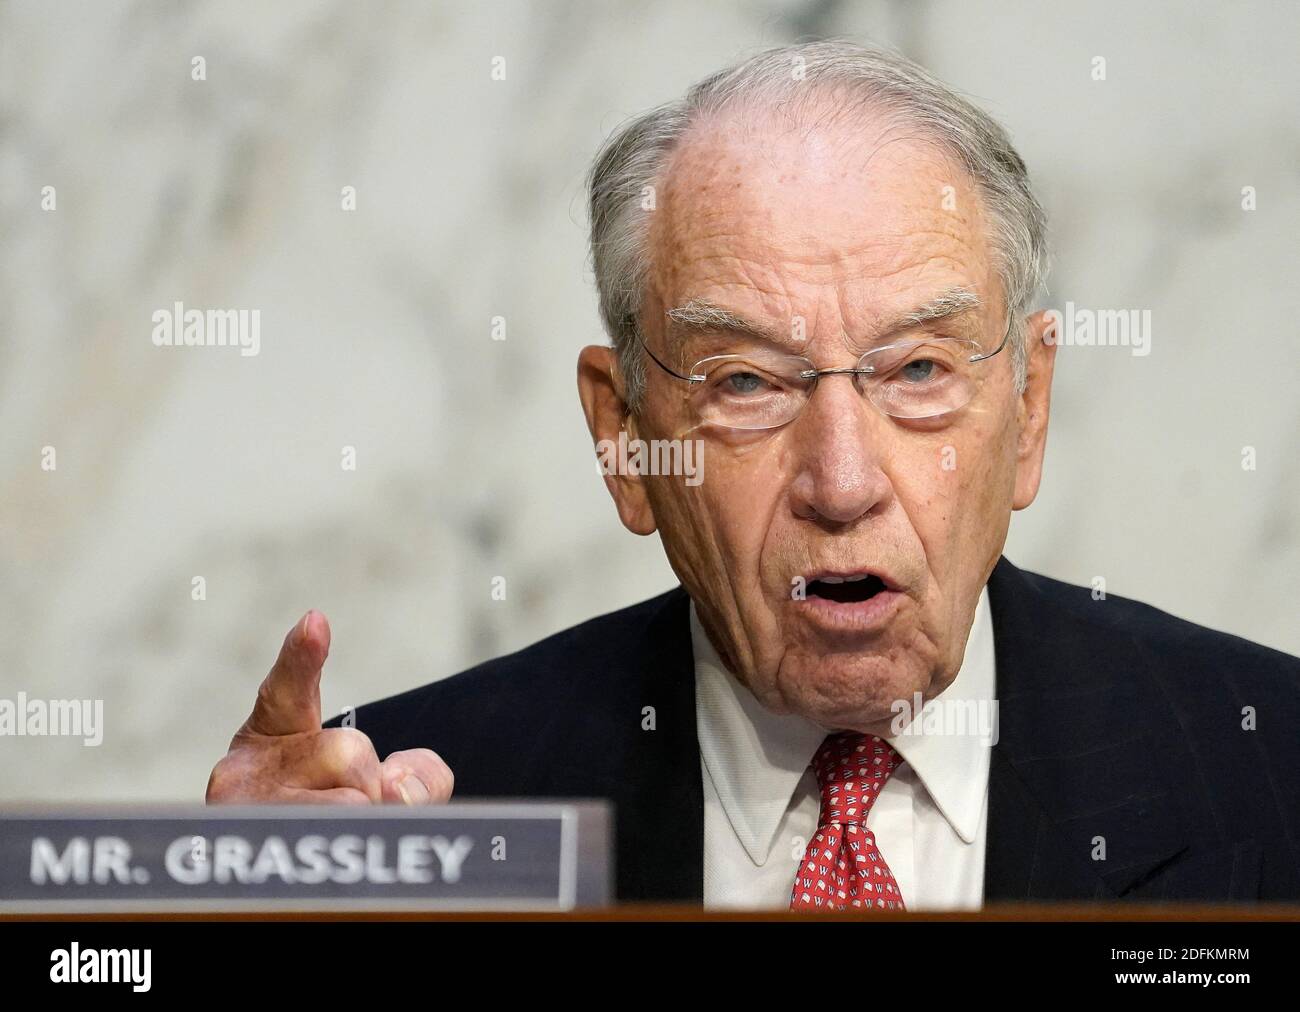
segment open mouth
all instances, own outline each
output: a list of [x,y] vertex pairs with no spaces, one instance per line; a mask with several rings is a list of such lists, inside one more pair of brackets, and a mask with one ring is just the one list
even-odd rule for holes
[[825,576],[807,583],[806,594],[808,598],[818,597],[836,603],[848,604],[866,602],[888,588],[881,578],[869,573],[848,576]]

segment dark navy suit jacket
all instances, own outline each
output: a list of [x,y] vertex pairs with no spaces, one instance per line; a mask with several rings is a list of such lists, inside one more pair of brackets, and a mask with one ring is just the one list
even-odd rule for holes
[[[990,769],[984,900],[1260,901],[1300,898],[1300,659],[1186,622],[1138,602],[1110,596],[1097,602],[1089,591],[1020,570],[1001,558],[988,582],[995,639],[999,734]],[[381,758],[394,750],[423,747],[437,751],[454,770],[456,797],[608,798],[616,805],[616,882],[620,901],[702,901],[703,807],[687,594],[680,589],[566,630],[519,652],[356,710],[356,726],[370,736]],[[655,707],[655,730],[642,730],[645,707]],[[1093,860],[1097,837],[1105,840],[1105,860]],[[1253,712],[1255,729],[1242,728]]]

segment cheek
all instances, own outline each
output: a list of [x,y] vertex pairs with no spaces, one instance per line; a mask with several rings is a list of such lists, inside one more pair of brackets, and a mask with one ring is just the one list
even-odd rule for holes
[[963,447],[950,438],[942,435],[938,439],[927,437],[912,444],[890,474],[899,507],[924,558],[924,566],[932,582],[926,597],[934,595],[936,578],[941,584],[963,512],[962,463]]
[[973,424],[963,428],[931,434],[908,455],[906,466],[895,480],[899,500],[923,546],[930,574],[943,582],[955,572],[967,572],[975,559],[981,559],[987,552],[987,543],[1004,535],[1014,484],[1014,444],[1009,444],[1006,426]]
[[1000,418],[1001,425],[990,427],[989,431],[981,435],[981,443],[974,450],[981,455],[980,474],[973,476],[974,492],[971,498],[979,502],[981,516],[987,525],[1004,528],[1008,521],[1014,496],[1017,467],[1017,446],[1019,430],[1016,414],[1010,411]]
[[662,538],[674,540],[676,552],[690,561],[691,569],[715,586],[730,585],[739,589],[757,581],[782,493],[781,478],[773,462],[759,458],[761,453],[740,457],[705,440],[702,453],[701,481],[691,487],[676,479],[659,479],[651,492]]
[[721,557],[721,562],[729,567],[733,575],[754,576],[759,570],[782,496],[782,481],[778,468],[762,454],[749,455],[736,459],[706,443],[705,455],[714,450],[704,481],[698,490],[700,497],[701,520]]

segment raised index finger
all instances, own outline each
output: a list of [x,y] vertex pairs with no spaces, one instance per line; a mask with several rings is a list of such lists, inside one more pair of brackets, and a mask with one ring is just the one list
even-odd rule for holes
[[328,655],[330,640],[329,624],[324,615],[310,609],[303,618],[287,635],[274,665],[259,687],[255,706],[241,733],[266,736],[282,735],[319,730],[321,726],[321,713],[319,685],[323,665]]

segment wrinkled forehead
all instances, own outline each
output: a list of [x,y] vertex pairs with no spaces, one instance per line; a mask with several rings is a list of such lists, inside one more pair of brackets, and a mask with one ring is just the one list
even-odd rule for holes
[[723,304],[781,326],[794,314],[862,335],[946,290],[960,287],[980,294],[982,307],[992,310],[999,294],[992,275],[982,203],[972,180],[945,148],[916,129],[890,118],[840,117],[830,122],[785,122],[778,116],[718,117],[695,124],[679,143],[661,174],[649,231],[651,266],[646,308],[656,314],[698,298]]

